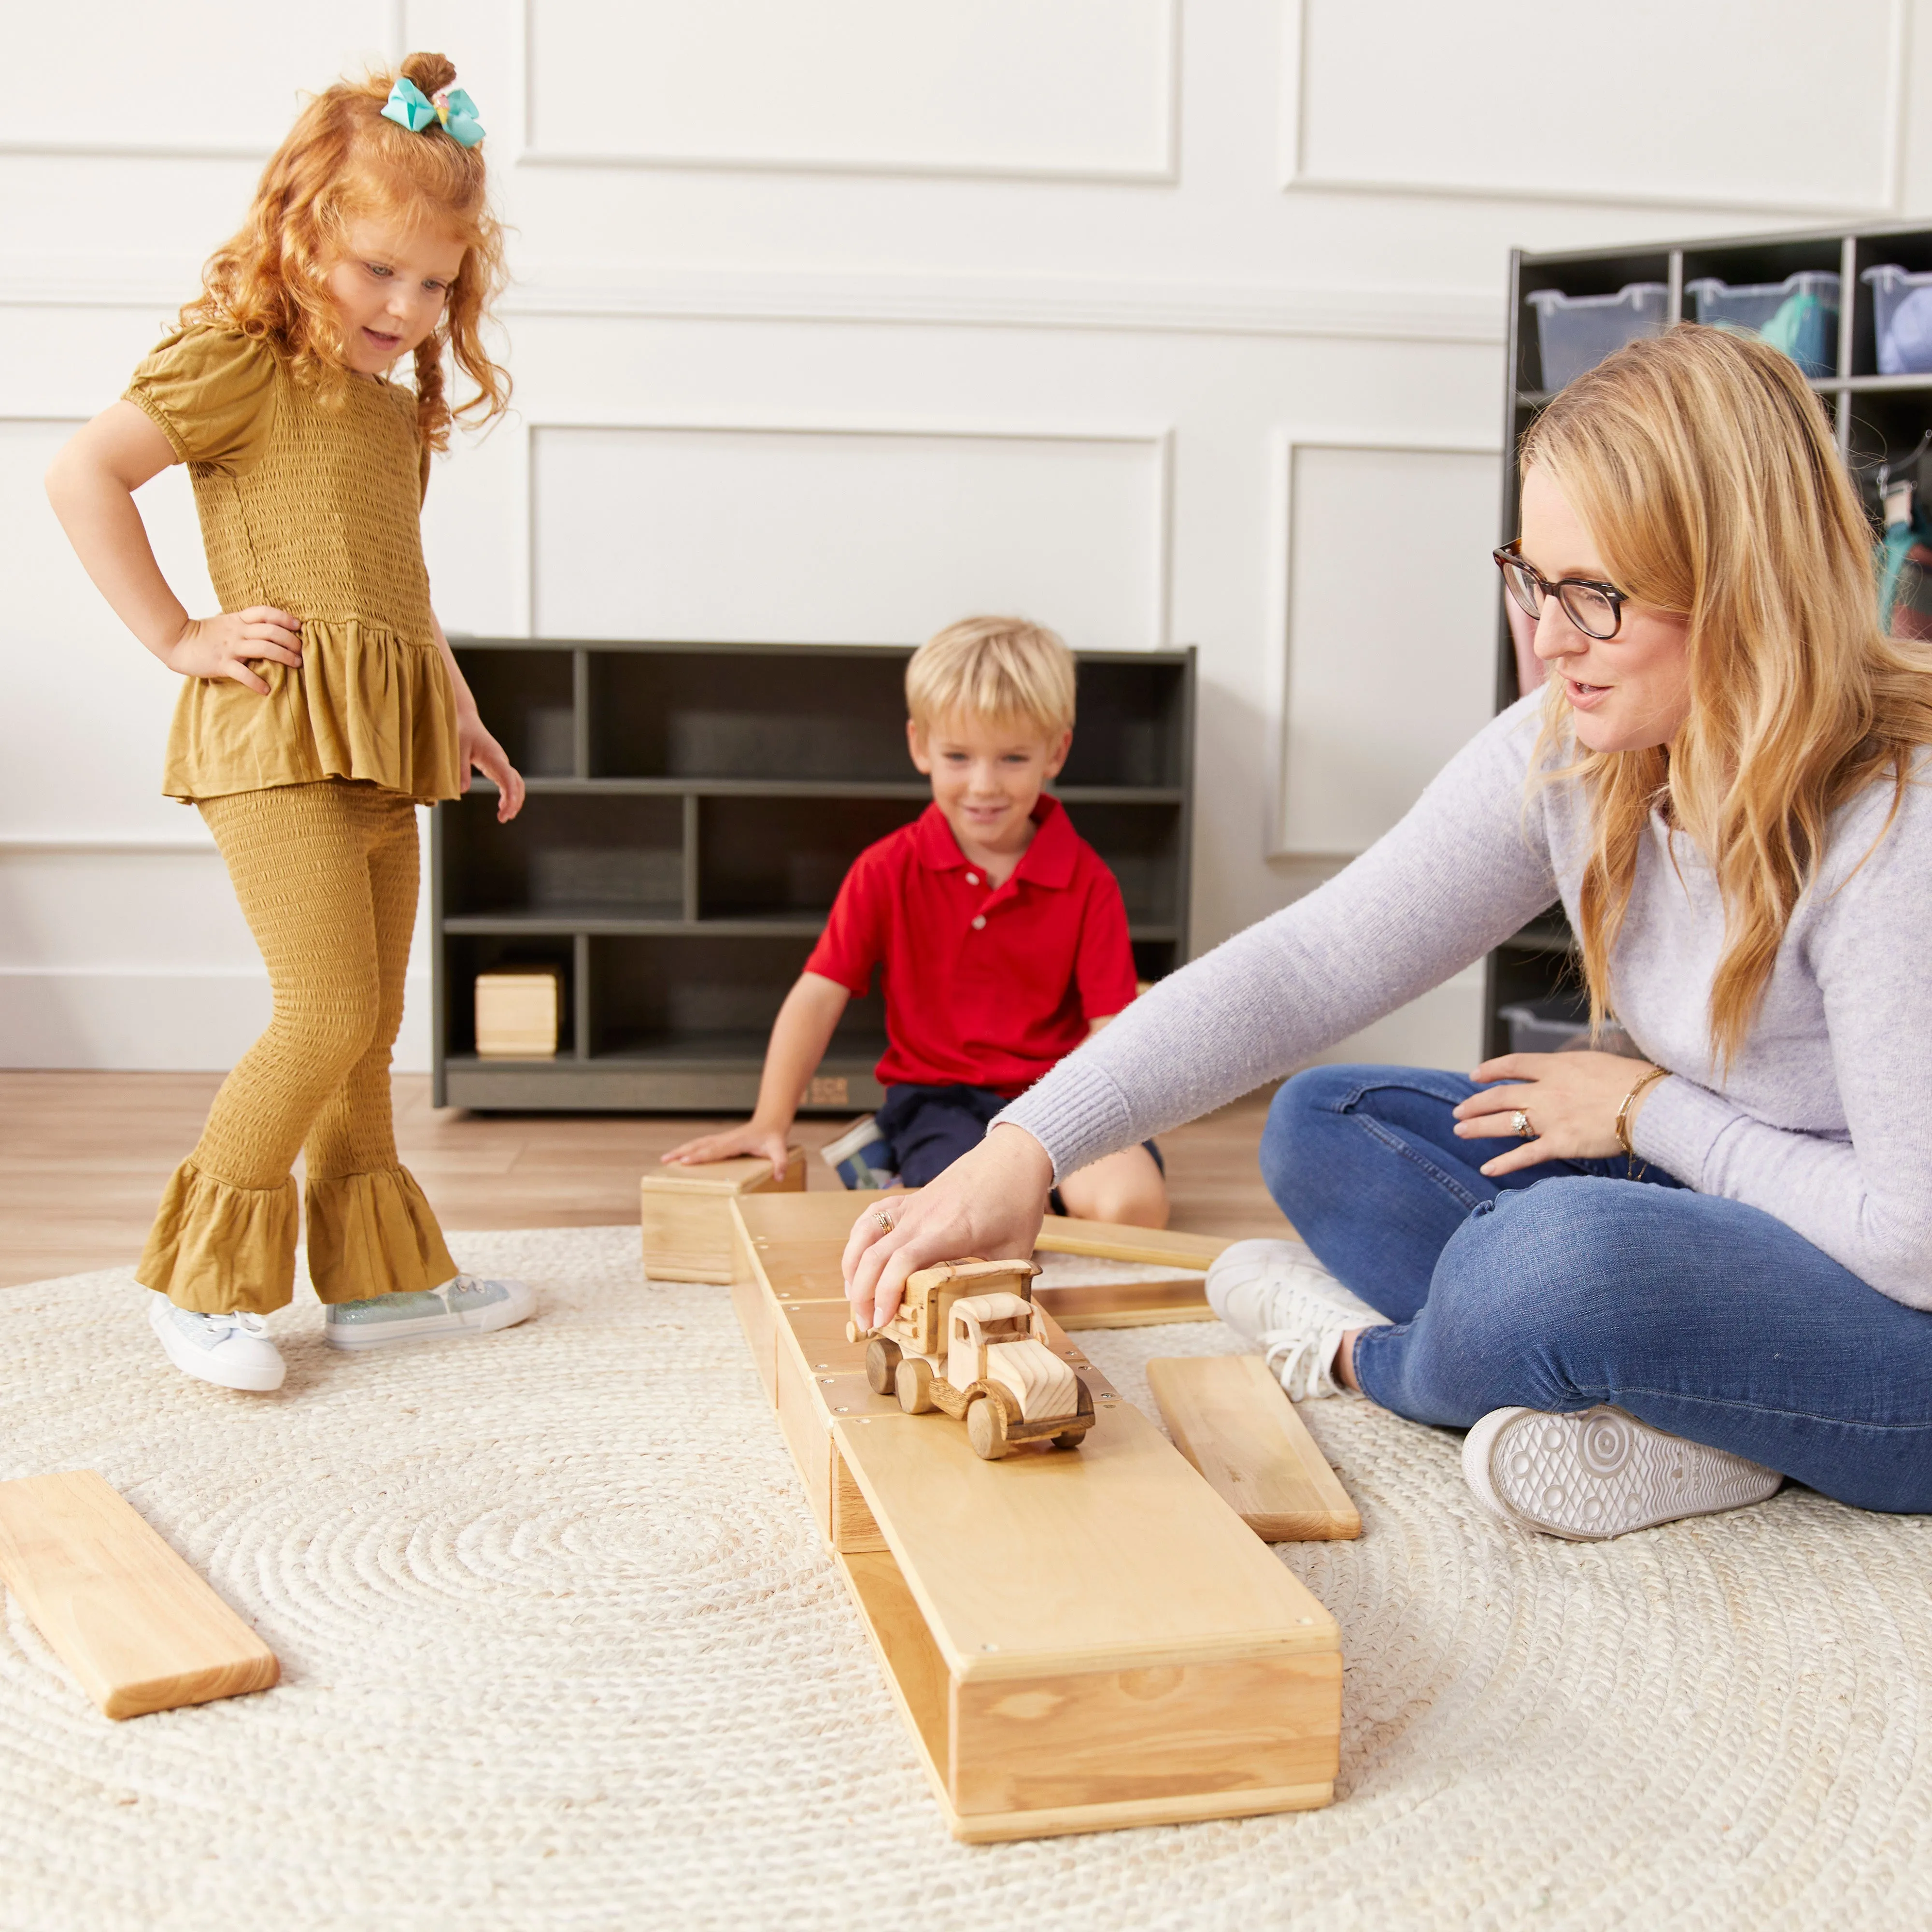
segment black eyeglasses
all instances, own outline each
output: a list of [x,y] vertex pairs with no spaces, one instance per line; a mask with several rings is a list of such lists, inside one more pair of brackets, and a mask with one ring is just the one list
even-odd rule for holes
[[1553,581],[1546,579],[1519,554],[1520,538],[1492,552],[1511,598],[1533,619],[1540,620],[1545,597],[1554,594],[1571,623],[1582,633],[1595,640],[1607,640],[1617,634],[1626,595],[1609,584],[1570,577]]

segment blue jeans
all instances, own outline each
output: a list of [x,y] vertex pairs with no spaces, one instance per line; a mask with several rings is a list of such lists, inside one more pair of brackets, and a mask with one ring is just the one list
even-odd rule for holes
[[1336,1276],[1393,1323],[1362,1334],[1354,1361],[1362,1390],[1380,1406],[1420,1422],[1462,1429],[1505,1406],[1567,1412],[1610,1402],[1666,1432],[1744,1456],[1843,1502],[1870,1510],[1932,1512],[1932,1313],[1907,1308],[1869,1286],[1767,1212],[1688,1190],[1654,1168],[1633,1182],[1624,1159],[1550,1162],[1491,1181],[1478,1169],[1509,1142],[1457,1139],[1451,1109],[1477,1089],[1463,1077],[1434,1070],[1355,1065],[1309,1069],[1276,1094],[1262,1143],[1262,1168],[1270,1190],[1302,1238]]

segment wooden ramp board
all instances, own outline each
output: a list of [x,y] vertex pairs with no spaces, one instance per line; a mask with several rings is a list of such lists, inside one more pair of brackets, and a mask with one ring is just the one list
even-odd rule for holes
[[1035,1282],[1034,1299],[1066,1329],[1130,1328],[1214,1319],[1204,1291],[1204,1275],[1197,1273],[1171,1276],[1164,1279],[1073,1284]]
[[1233,1242],[1225,1238],[1166,1230],[1157,1230],[1050,1214],[1046,1216],[1035,1244],[1036,1250],[1203,1270]]
[[952,1832],[967,1841],[993,1840],[1310,1808],[1330,1802],[1338,1756],[1341,1670],[1338,1629],[1320,1604],[1263,1547],[1148,1420],[1124,1401],[1049,1317],[1048,1345],[1083,1374],[1094,1392],[1097,1420],[1079,1451],[1023,1450],[993,1464],[974,1456],[963,1427],[943,1415],[908,1416],[865,1383],[862,1345],[847,1342],[838,1262],[854,1212],[876,1196],[745,1196],[732,1206],[760,1279],[733,1294],[818,1520],[863,1617]]
[[1146,1366],[1149,1384],[1175,1444],[1248,1526],[1265,1542],[1352,1539],[1360,1535],[1360,1517],[1282,1389],[1256,1355],[1151,1360]]
[[278,1682],[278,1660],[259,1637],[96,1472],[78,1470],[0,1482],[0,1578],[19,1599],[31,1621],[106,1716],[117,1720],[265,1689]]

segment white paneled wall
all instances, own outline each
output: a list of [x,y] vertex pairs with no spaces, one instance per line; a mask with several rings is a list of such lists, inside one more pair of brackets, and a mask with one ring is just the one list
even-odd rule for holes
[[[1376,837],[1489,710],[1506,253],[1932,210],[1932,0],[1635,0],[1606,13],[1518,0],[199,0],[193,10],[74,0],[6,16],[0,53],[0,1064],[225,1066],[266,1014],[266,983],[199,819],[157,793],[172,680],[121,633],[66,550],[40,494],[39,472],[70,427],[112,400],[229,231],[300,89],[414,46],[449,52],[487,124],[518,276],[502,316],[517,412],[436,466],[424,522],[438,609],[452,631],[815,640],[914,639],[973,609],[1023,609],[1096,649],[1198,643],[1202,673],[1194,934],[1204,946],[1309,887]],[[1476,1048],[1478,978],[1467,974],[1348,1049],[1463,1065]],[[191,608],[208,604],[188,491],[177,471],[142,493],[159,555]],[[426,984],[417,976],[402,1060],[426,1059]]]

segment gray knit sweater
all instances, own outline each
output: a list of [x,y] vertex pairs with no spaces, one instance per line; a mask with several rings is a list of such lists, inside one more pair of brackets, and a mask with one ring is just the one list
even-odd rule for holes
[[[1710,1055],[1708,1002],[1724,928],[1714,874],[1691,841],[1654,816],[1611,969],[1615,1010],[1646,1056],[1671,1074],[1651,1089],[1633,1132],[1639,1154],[1694,1188],[1770,1212],[1876,1288],[1910,1306],[1932,1308],[1932,796],[1916,782],[1881,839],[1892,789],[1888,778],[1849,802],[1837,815],[1818,882],[1797,904],[1745,1046],[1720,1076]],[[1541,699],[1532,694],[1496,718],[1448,763],[1398,826],[1333,880],[1158,984],[1001,1114],[1037,1137],[1061,1175],[1288,1074],[1318,1053],[1468,966],[1559,896],[1574,920],[1587,842],[1587,801],[1572,781],[1525,788]]]

